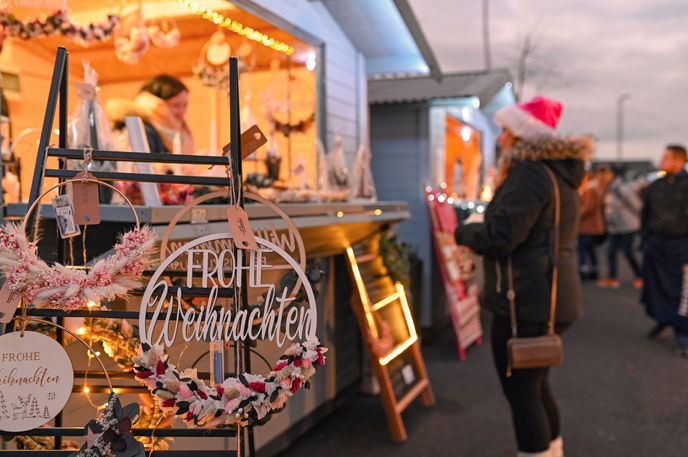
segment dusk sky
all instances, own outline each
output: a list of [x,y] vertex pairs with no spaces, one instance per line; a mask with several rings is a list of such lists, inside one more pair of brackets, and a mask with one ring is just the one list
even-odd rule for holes
[[[623,93],[631,94],[624,108],[624,158],[657,160],[665,144],[671,142],[688,143],[688,2],[684,0],[560,0],[549,2],[538,0],[490,0],[490,26],[493,67],[508,67],[512,70],[523,38],[530,33],[538,39],[539,61],[560,73],[541,93],[564,102],[564,109],[560,129],[563,134],[591,133],[598,139],[597,158],[616,158],[616,98]],[[409,0],[438,59],[444,73],[484,68],[482,32],[482,2],[477,0]],[[525,98],[538,94],[536,85],[526,87]]]

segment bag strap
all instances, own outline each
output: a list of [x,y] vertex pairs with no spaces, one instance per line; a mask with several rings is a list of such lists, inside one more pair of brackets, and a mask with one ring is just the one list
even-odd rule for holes
[[[550,179],[553,185],[554,193],[554,214],[553,237],[554,242],[553,263],[553,268],[550,301],[550,310],[549,319],[547,323],[547,334],[552,335],[556,334],[554,328],[555,324],[556,308],[558,292],[558,268],[560,253],[560,228],[561,210],[560,189],[557,180],[552,171],[548,166],[542,164]],[[514,287],[512,261],[511,256],[508,257],[508,285],[507,298],[509,302],[510,314],[510,320],[513,338],[517,338],[516,295]]]

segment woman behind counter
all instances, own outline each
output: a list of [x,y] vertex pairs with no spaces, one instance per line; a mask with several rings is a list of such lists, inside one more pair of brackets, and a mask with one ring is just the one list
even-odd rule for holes
[[[122,130],[125,126],[124,117],[129,116],[139,116],[143,121],[150,152],[155,153],[176,153],[192,155],[195,151],[193,136],[185,120],[189,99],[189,90],[180,80],[168,75],[159,75],[144,84],[134,100],[112,99],[106,103],[106,112],[114,122],[115,130]],[[178,184],[159,184],[158,187],[163,204],[182,204],[187,201],[192,190],[189,186]],[[138,186],[134,183],[121,182],[118,186],[135,204],[142,204],[142,198]],[[172,164],[167,165],[153,164],[153,172],[160,173],[185,174],[185,170]],[[118,171],[132,171],[123,169]]]
[[151,153],[161,153],[172,152],[186,154],[194,154],[195,150],[193,136],[185,120],[189,99],[189,90],[180,80],[168,75],[159,75],[144,84],[136,98],[132,101],[119,99],[109,100],[106,104],[106,110],[110,118],[114,121],[116,129],[123,129],[125,116],[139,116],[143,120]]
[[485,275],[483,303],[493,314],[491,338],[493,356],[502,388],[511,408],[513,423],[518,444],[518,457],[564,457],[563,442],[561,437],[558,408],[549,386],[549,368],[514,369],[510,377],[507,373],[507,340],[512,336],[508,295],[512,278],[515,295],[518,335],[526,338],[546,334],[550,310],[550,290],[553,271],[553,237],[555,198],[554,187],[547,170],[555,176],[560,192],[560,238],[556,328],[557,334],[567,328],[581,314],[581,293],[575,253],[575,245],[579,216],[579,199],[577,190],[584,176],[584,160],[590,155],[592,144],[587,138],[558,138],[556,130],[562,104],[540,96],[527,103],[507,106],[496,113],[494,121],[504,129],[497,139],[503,151],[500,161],[497,190],[485,213],[484,222],[461,225],[456,229],[457,244],[468,246],[483,255]]

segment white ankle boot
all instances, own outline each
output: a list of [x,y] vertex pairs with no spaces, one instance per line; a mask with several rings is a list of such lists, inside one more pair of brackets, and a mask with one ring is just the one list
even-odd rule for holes
[[551,454],[551,457],[564,457],[563,440],[561,436],[557,437],[557,438],[550,442],[550,445],[549,450]]
[[518,451],[517,456],[518,457],[551,457],[552,455],[549,449],[547,451],[531,453],[527,452]]

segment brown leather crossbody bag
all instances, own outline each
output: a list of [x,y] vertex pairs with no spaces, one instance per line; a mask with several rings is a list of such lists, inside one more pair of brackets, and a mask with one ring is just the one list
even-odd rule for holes
[[507,353],[508,359],[507,376],[511,376],[511,369],[541,368],[563,364],[563,347],[561,338],[556,334],[554,330],[557,299],[559,253],[560,247],[560,228],[561,206],[559,185],[553,173],[549,167],[542,164],[553,184],[554,192],[554,202],[555,208],[553,234],[554,243],[552,280],[550,302],[550,313],[547,325],[547,333],[543,336],[518,338],[516,311],[516,295],[514,287],[513,272],[511,256],[508,261],[508,283],[509,289],[506,295],[509,301],[512,336],[507,342]]

